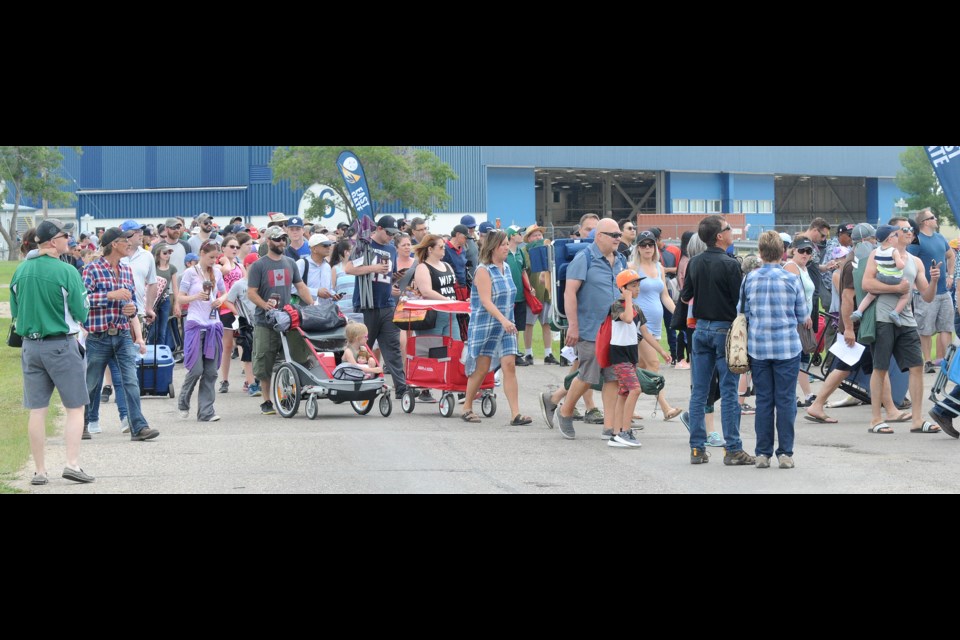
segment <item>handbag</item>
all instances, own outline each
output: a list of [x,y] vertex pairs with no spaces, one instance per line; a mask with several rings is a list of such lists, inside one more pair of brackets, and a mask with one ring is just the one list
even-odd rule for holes
[[15,328],[15,322],[11,322],[9,329],[7,341],[7,345],[11,347],[18,348],[22,348],[22,337],[16,333]]
[[529,281],[528,274],[524,271],[522,274],[522,282],[524,289],[524,295],[527,306],[531,313],[538,315],[543,312],[543,303],[537,299],[536,295]]
[[733,373],[738,375],[747,373],[750,369],[748,350],[748,323],[746,315],[745,292],[746,280],[741,287],[740,306],[741,312],[733,322],[728,332],[725,347],[725,351],[728,369]]
[[644,369],[636,368],[637,375],[643,394],[652,396],[656,396],[661,392],[665,385],[665,377],[655,373]]
[[402,330],[425,331],[435,328],[437,319],[437,311],[432,309],[406,309],[404,303],[400,301],[394,311],[393,322],[401,327]]
[[800,339],[803,353],[812,354],[816,352],[818,347],[818,343],[812,327],[809,329],[805,328],[803,324],[798,324],[797,329]]

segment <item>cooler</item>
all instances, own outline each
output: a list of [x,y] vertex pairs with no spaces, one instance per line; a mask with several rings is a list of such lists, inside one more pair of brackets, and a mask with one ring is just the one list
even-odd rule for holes
[[173,375],[174,359],[170,348],[165,345],[148,345],[146,354],[141,357],[138,353],[137,358],[138,379],[141,396],[168,396],[174,399],[175,393],[173,382]]

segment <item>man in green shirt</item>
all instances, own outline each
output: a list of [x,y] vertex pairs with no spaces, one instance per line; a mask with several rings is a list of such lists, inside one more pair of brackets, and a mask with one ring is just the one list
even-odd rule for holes
[[30,412],[28,428],[31,449],[36,469],[31,485],[44,485],[48,483],[44,457],[45,437],[45,420],[53,388],[57,389],[67,412],[65,435],[67,464],[62,474],[62,478],[81,483],[93,482],[94,478],[81,469],[78,461],[84,418],[84,407],[88,404],[89,398],[85,382],[85,366],[76,337],[88,315],[86,289],[76,268],[58,259],[68,251],[68,235],[74,225],[48,219],[39,224],[36,233],[40,256],[24,261],[16,270],[11,283],[11,310],[18,334],[23,337],[22,358],[24,405]]
[[[511,274],[517,289],[514,308],[514,323],[518,331],[518,350],[521,343],[520,334],[525,331],[527,320],[527,309],[522,280],[522,275],[527,265],[524,254],[520,249],[522,238],[521,228],[512,226],[507,229],[507,235],[509,242],[509,251],[506,261],[510,268]],[[521,353],[517,353],[516,366],[532,366],[532,359],[528,362]]]

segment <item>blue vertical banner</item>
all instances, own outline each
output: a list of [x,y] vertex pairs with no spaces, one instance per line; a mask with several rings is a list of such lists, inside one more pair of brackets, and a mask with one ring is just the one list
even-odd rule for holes
[[337,163],[338,168],[346,184],[350,197],[358,218],[367,216],[373,219],[373,212],[370,194],[362,165],[358,157],[352,151],[345,151],[340,154]]
[[933,166],[942,188],[950,206],[957,224],[960,225],[960,146],[925,146],[926,153]]

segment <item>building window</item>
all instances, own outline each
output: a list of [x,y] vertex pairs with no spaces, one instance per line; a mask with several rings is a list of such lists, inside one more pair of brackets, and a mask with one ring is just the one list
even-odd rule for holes
[[697,214],[704,214],[706,211],[706,200],[690,200],[690,213]]
[[757,201],[751,200],[742,200],[742,214],[753,214],[757,213]]
[[742,212],[742,200],[733,200],[732,209],[733,210],[729,213],[738,214]]
[[758,213],[765,214],[769,214],[773,213],[773,202],[768,200],[759,200],[758,203]]
[[686,199],[673,199],[673,213],[689,213],[689,201]]
[[722,214],[722,200],[707,200],[707,213],[714,214]]

